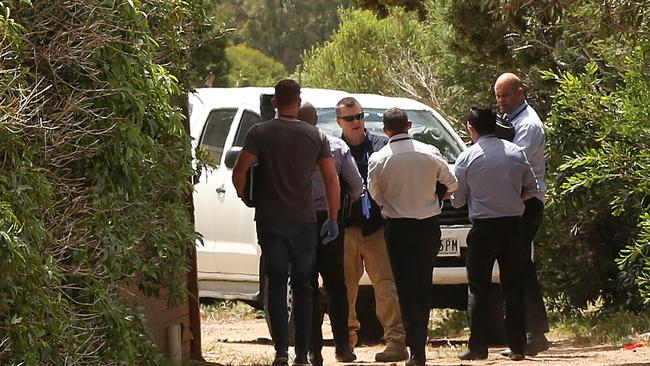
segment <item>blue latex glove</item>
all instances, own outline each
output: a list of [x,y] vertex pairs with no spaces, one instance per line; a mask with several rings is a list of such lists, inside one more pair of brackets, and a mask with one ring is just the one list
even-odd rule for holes
[[331,241],[337,238],[339,234],[339,227],[337,221],[328,218],[324,223],[321,229],[320,234],[322,240],[322,244],[325,245]]
[[370,217],[370,209],[371,205],[369,193],[366,191],[361,197],[361,203],[362,215],[367,219],[371,218]]

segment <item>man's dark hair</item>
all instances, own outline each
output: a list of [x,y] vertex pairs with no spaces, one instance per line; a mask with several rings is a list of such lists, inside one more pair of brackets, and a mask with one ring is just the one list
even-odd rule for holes
[[283,106],[287,105],[296,101],[300,98],[300,85],[295,81],[291,79],[285,79],[278,82],[275,86],[275,93],[274,97],[276,102],[279,106]]
[[384,126],[393,132],[406,132],[408,129],[408,118],[407,113],[403,110],[399,108],[390,108],[385,112],[383,116],[383,120]]
[[494,133],[496,125],[496,112],[491,108],[483,106],[474,106],[469,109],[468,116],[468,122],[477,132],[481,136],[489,134]]
[[341,117],[340,112],[341,108],[346,107],[346,108],[350,108],[356,106],[361,106],[359,102],[353,97],[345,97],[339,101],[336,105],[336,115],[337,117]]

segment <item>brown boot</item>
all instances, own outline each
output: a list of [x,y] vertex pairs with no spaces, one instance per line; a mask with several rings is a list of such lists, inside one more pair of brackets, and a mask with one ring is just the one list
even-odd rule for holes
[[407,350],[405,346],[400,346],[388,345],[384,351],[380,352],[375,355],[375,360],[378,362],[393,362],[400,361],[408,359],[409,355]]

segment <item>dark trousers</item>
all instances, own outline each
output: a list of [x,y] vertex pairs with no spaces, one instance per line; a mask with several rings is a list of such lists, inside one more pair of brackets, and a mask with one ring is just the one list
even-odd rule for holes
[[261,249],[264,266],[268,281],[268,314],[271,326],[271,336],[275,346],[276,354],[280,356],[288,355],[288,336],[287,279],[291,277],[291,286],[293,297],[293,305],[292,309],[295,322],[295,350],[297,358],[306,360],[309,342],[312,312],[312,288],[311,281],[314,269],[316,246],[316,224],[270,224],[257,222],[257,229],[258,239]]
[[[322,323],[323,317],[320,308],[320,292],[318,288],[318,278],[319,272],[322,277],[327,296],[327,306],[337,354],[341,354],[349,348],[348,339],[348,304],[343,265],[344,246],[344,228],[339,224],[339,237],[325,245],[320,244],[321,240],[318,232],[316,236],[319,243],[316,250],[316,270],[312,278],[313,298],[312,326],[310,351],[314,353],[320,353],[323,347]],[[318,223],[317,227],[321,227],[327,218],[327,212],[321,212],[317,213]]]
[[543,217],[544,206],[543,202],[536,198],[532,198],[525,201],[525,210],[522,217],[524,224],[524,233],[528,258],[525,276],[525,301],[527,325],[527,331],[531,333],[545,333],[549,331],[549,325],[541,290],[538,281],[535,262],[531,258],[531,254],[533,247],[533,240],[539,227],[542,223]]
[[433,217],[425,219],[387,219],[385,226],[385,240],[398,295],[403,323],[406,334],[406,345],[410,347],[412,355],[424,355],[428,332],[428,323],[431,306],[432,274],[436,257],[440,247],[441,233],[437,217]]
[[488,341],[487,336],[488,305],[492,270],[495,260],[499,263],[502,296],[505,302],[505,313],[506,333],[509,347],[514,352],[523,354],[526,341],[526,323],[524,301],[524,275],[527,261],[524,237],[523,220],[519,217],[503,217],[487,219],[474,219],[472,227],[467,237],[468,251],[467,257],[468,291],[468,309],[471,333],[469,341],[470,350],[479,353],[486,353]]

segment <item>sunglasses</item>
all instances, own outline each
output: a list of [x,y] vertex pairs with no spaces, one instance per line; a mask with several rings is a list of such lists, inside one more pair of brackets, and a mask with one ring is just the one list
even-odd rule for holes
[[341,119],[346,121],[348,122],[352,122],[356,120],[362,120],[364,117],[364,112],[360,112],[359,114],[353,115],[343,116],[337,117],[337,119]]

